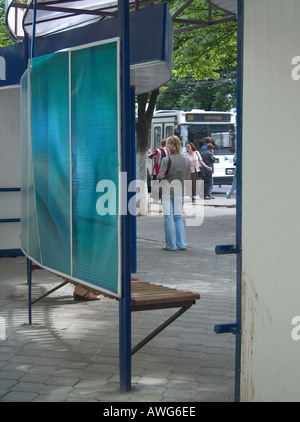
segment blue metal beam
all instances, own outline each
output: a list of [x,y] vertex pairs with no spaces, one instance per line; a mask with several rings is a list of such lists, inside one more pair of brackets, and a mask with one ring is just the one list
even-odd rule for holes
[[241,342],[242,300],[242,142],[243,120],[242,110],[243,96],[243,54],[244,32],[244,0],[238,0],[238,40],[237,49],[238,53],[237,62],[237,76],[238,80],[237,85],[237,171],[237,195],[236,224],[236,243],[239,251],[237,254],[237,278],[236,301],[236,318],[237,322],[236,329],[236,347],[235,370],[235,400],[236,402],[240,401],[240,383],[241,361]]
[[240,249],[236,246],[238,245],[219,245],[221,246],[216,246],[215,251],[215,252],[217,255],[232,254],[236,254],[240,252]]
[[[130,216],[127,211],[126,215],[122,215],[122,295],[119,304],[119,347],[120,387],[122,391],[127,391],[131,389],[131,249],[130,245],[131,239],[131,231]],[[131,103],[130,80],[130,63],[129,40],[129,0],[119,0],[118,5],[118,25],[121,49],[121,164],[122,172],[126,172],[130,176],[130,152],[131,122],[130,113]],[[122,195],[127,195],[124,199],[128,205],[128,188],[126,192],[122,192]]]
[[34,0],[34,4],[33,21],[32,31],[31,46],[31,60],[34,56],[35,41],[36,27],[37,9],[37,0]]

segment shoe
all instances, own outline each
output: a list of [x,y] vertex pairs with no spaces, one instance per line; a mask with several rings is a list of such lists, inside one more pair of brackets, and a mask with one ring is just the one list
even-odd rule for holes
[[215,199],[215,197],[211,196],[210,195],[210,199]]
[[75,301],[89,301],[100,300],[100,296],[98,296],[92,293],[88,292],[87,292],[83,295],[79,295],[75,293],[73,295]]
[[208,196],[203,198],[205,199],[203,200],[210,200],[212,198]]
[[161,249],[164,250],[172,252],[176,250],[171,250],[165,247]]
[[180,251],[186,251],[188,249],[186,248],[179,248]]

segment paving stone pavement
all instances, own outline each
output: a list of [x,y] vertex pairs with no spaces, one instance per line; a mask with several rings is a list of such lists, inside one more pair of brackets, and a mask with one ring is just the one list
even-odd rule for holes
[[[205,203],[203,225],[185,227],[189,246],[186,252],[169,252],[161,250],[164,245],[163,216],[159,213],[137,218],[137,277],[142,280],[158,283],[200,293],[201,299],[189,310],[139,351],[132,358],[132,389],[127,392],[120,391],[119,374],[119,309],[117,300],[102,297],[100,302],[75,302],[72,297],[73,287],[70,283],[33,306],[33,325],[28,325],[26,262],[24,257],[0,258],[0,402],[230,402],[234,402],[234,369],[235,337],[231,334],[218,335],[214,333],[214,324],[235,322],[235,303],[236,257],[232,255],[216,256],[214,249],[216,245],[235,243],[235,199],[227,200],[220,194],[216,199]],[[137,343],[175,311],[167,310],[136,312],[132,314],[132,345]],[[61,282],[59,278],[44,270],[34,270],[33,275],[33,298],[39,296]]]

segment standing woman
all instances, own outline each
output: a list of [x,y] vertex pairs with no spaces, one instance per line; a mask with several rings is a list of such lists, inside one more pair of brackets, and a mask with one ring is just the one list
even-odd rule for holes
[[189,159],[190,167],[190,172],[189,179],[192,180],[192,202],[195,203],[196,199],[196,184],[198,179],[198,174],[200,171],[200,165],[204,167],[211,172],[211,168],[209,167],[204,163],[200,154],[196,149],[195,145],[191,142],[187,142],[187,153],[184,155]]
[[162,205],[164,217],[164,226],[166,246],[164,249],[170,251],[175,251],[177,248],[182,251],[186,250],[187,244],[185,234],[184,224],[182,218],[184,194],[184,182],[189,171],[189,161],[184,155],[180,154],[181,148],[181,140],[176,136],[167,137],[167,147],[170,153],[169,157],[163,158],[158,178],[161,182],[162,188]]

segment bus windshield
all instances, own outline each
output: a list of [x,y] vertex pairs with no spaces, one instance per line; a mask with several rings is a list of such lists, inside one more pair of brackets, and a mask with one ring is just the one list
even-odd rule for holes
[[204,139],[209,136],[213,139],[214,143],[218,146],[214,150],[215,154],[235,154],[235,126],[232,124],[216,124],[212,125],[208,124],[185,124],[181,126],[181,135],[184,146],[185,146],[187,142],[193,142],[199,151],[204,144]]

